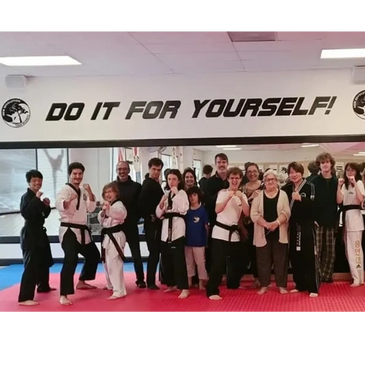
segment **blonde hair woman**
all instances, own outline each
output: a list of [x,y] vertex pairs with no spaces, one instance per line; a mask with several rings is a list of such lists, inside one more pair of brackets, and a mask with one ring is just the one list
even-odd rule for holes
[[274,263],[275,280],[281,294],[287,294],[288,247],[288,223],[290,216],[290,208],[287,194],[279,189],[278,176],[274,170],[269,170],[265,172],[263,179],[265,187],[253,201],[251,211],[251,218],[254,223],[254,243],[256,250],[258,274],[261,288],[258,292],[260,295],[266,293],[270,284],[272,263]]

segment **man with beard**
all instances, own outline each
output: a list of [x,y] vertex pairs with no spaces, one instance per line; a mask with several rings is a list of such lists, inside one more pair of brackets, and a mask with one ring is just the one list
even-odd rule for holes
[[[210,236],[211,238],[211,233],[216,221],[216,217],[217,215],[215,211],[217,197],[220,190],[229,188],[229,183],[227,179],[228,161],[227,155],[223,153],[218,153],[215,157],[216,174],[211,177],[207,180],[206,189],[206,193],[204,197],[204,201],[207,209],[210,223]],[[211,239],[209,238],[208,242],[208,246],[206,252],[206,262],[207,270],[209,273],[211,259],[210,255],[211,247]]]
[[93,193],[89,184],[81,185],[83,179],[85,168],[80,162],[72,162],[68,167],[69,182],[60,191],[57,195],[56,202],[56,207],[60,214],[60,219],[61,223],[59,231],[59,237],[61,245],[65,255],[61,272],[60,295],[60,303],[63,305],[72,305],[67,295],[74,294],[74,276],[78,261],[78,253],[85,257],[85,261],[76,288],[80,290],[89,289],[94,289],[95,287],[85,282],[95,279],[97,269],[100,258],[100,253],[92,238],[90,229],[87,225],[87,213],[92,213],[96,207],[95,195]]
[[146,284],[144,280],[144,275],[140,247],[138,224],[140,217],[138,206],[139,197],[141,192],[142,185],[132,180],[130,176],[130,167],[127,161],[120,161],[115,168],[118,175],[116,180],[119,191],[119,198],[124,205],[127,211],[127,217],[123,225],[123,230],[126,236],[126,241],[128,242],[134,263],[134,268],[136,275],[136,285],[140,288],[145,288]]

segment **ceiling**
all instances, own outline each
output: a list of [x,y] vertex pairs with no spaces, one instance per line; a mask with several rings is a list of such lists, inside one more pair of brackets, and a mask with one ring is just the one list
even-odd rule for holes
[[142,76],[174,74],[183,74],[255,72],[319,69],[336,69],[341,68],[350,69],[354,66],[365,65],[365,59],[321,60],[320,53],[323,48],[356,48],[365,47],[365,32],[273,32],[275,41],[232,42],[227,32],[56,32],[0,32],[0,57],[11,56],[51,56],[68,55],[80,61],[82,66],[30,67],[14,68],[0,65],[0,76],[11,74],[22,74],[28,76],[53,77],[82,76]]
[[[365,142],[347,142],[345,143],[325,143],[321,144],[316,148],[321,148],[324,152],[328,152],[335,156],[351,156],[356,153],[361,152],[365,152]],[[237,145],[237,147],[242,149],[238,152],[253,151],[292,151],[302,149],[301,144],[278,144],[272,145],[266,144],[264,145]],[[211,151],[216,153],[221,152],[225,152],[222,147],[212,146],[195,146],[196,149],[203,151]],[[306,150],[310,151],[311,147]]]

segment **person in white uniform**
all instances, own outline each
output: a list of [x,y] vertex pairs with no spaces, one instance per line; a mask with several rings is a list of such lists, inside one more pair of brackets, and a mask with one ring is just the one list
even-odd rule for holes
[[178,289],[182,290],[178,298],[187,298],[189,294],[189,290],[187,269],[185,257],[185,241],[186,227],[184,218],[189,208],[189,202],[188,197],[183,188],[183,183],[180,171],[176,169],[171,169],[167,177],[168,189],[156,209],[156,217],[162,220],[161,245],[161,260],[164,276],[164,281],[168,287],[165,291],[166,293]]
[[118,185],[115,183],[111,183],[104,186],[102,194],[103,199],[105,200],[101,211],[98,215],[98,219],[103,228],[101,232],[102,252],[102,259],[104,266],[107,284],[107,289],[113,291],[113,294],[107,299],[112,300],[121,298],[127,295],[124,279],[123,264],[125,258],[124,253],[124,249],[126,242],[126,237],[123,231],[123,224],[127,216],[127,211],[123,203],[119,200],[118,193]]
[[78,261],[78,254],[84,255],[85,260],[76,289],[93,289],[96,287],[84,282],[95,279],[98,264],[100,260],[100,253],[92,238],[90,229],[87,225],[87,213],[93,212],[96,207],[95,197],[88,183],[81,186],[85,169],[81,163],[77,162],[73,162],[68,167],[69,183],[62,188],[57,195],[56,200],[56,209],[59,211],[61,224],[59,231],[59,239],[65,255],[61,272],[60,295],[60,303],[63,305],[69,305],[73,303],[68,299],[68,295],[74,294],[74,276]]
[[364,262],[362,246],[362,238],[364,227],[364,223],[361,210],[365,197],[365,189],[361,178],[360,167],[357,163],[347,163],[345,167],[345,177],[338,180],[337,197],[337,202],[340,206],[342,213],[342,221],[344,240],[346,248],[346,256],[350,267],[350,271],[353,279],[352,287],[356,287],[364,284]]
[[229,188],[221,190],[218,194],[215,210],[217,214],[217,219],[212,232],[211,268],[209,273],[209,277],[206,288],[206,294],[209,299],[214,300],[218,300],[222,299],[219,288],[226,268],[227,274],[227,289],[238,289],[240,286],[240,281],[242,274],[242,267],[244,264],[244,244],[239,232],[239,221],[243,213],[246,217],[249,215],[250,209],[246,195],[239,190],[243,177],[241,169],[237,167],[233,167],[228,170],[227,177],[229,184]]

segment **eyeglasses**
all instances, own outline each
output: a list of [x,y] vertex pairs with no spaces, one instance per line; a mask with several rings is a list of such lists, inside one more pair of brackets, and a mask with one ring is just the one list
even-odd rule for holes
[[272,179],[265,179],[265,182],[273,182],[277,180],[274,178],[270,178]]

